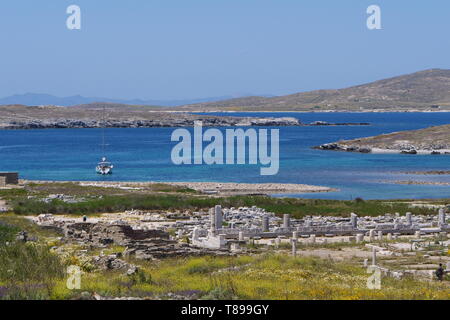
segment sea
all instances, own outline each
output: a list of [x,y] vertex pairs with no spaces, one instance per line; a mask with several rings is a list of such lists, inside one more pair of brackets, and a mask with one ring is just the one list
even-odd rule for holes
[[[267,183],[297,183],[331,187],[340,190],[335,192],[288,195],[292,197],[349,200],[359,197],[365,199],[411,199],[450,198],[450,187],[434,185],[402,185],[393,183],[399,181],[450,182],[450,175],[416,175],[403,173],[408,172],[439,170],[450,170],[450,155],[365,154],[315,150],[313,146],[345,139],[364,137],[406,130],[418,129],[450,123],[450,113],[436,112],[428,113],[209,113],[215,115],[265,117],[295,117],[306,123],[317,121],[326,121],[332,123],[371,123],[367,126],[316,126],[280,127],[280,169],[276,176],[260,176],[260,165],[174,165],[171,160],[171,152],[176,143],[171,141],[171,135],[175,128],[131,128],[105,129],[106,145],[102,146],[102,129],[0,130],[0,171],[18,171],[22,179],[68,181],[177,181]],[[95,173],[95,166],[104,153],[114,165],[114,174],[110,176],[100,176]],[[273,196],[282,197],[287,195],[278,194]]]

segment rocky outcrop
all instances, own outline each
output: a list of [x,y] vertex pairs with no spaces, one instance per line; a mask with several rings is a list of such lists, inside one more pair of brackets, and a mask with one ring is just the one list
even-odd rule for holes
[[52,106],[30,107],[17,105],[7,106],[0,106],[0,129],[52,129],[75,128],[142,128],[165,127],[192,127],[197,121],[206,127],[235,127],[258,126],[277,127],[311,125],[316,126],[355,125],[367,125],[367,123],[330,123],[322,121],[317,121],[311,124],[302,124],[299,119],[292,117],[244,117],[208,115],[183,112],[171,112],[156,110],[151,108],[120,105],[101,104],[90,106],[58,107]]
[[206,115],[177,112],[168,112],[145,107],[119,106],[113,106],[106,104],[98,106],[66,107],[45,106],[39,107],[29,107],[17,105],[7,106],[0,106],[0,129],[48,129],[71,128],[98,128],[102,127],[113,128],[134,128],[157,127],[192,127],[196,121],[202,122],[203,126],[213,126],[217,127],[232,126],[297,126],[302,124],[298,119],[290,117],[273,118],[220,116]]
[[[105,247],[112,244],[127,247],[123,254],[124,257],[133,257],[137,259],[150,260],[174,257],[197,256],[212,254],[217,255],[227,255],[230,253],[221,251],[204,249],[193,247],[186,243],[180,243],[174,240],[171,240],[167,232],[159,230],[137,230],[128,225],[124,224],[88,223],[73,223],[65,226],[65,239],[68,241],[74,241],[100,248]],[[96,258],[95,264],[101,266],[105,269],[130,269],[131,267],[117,257],[108,256]]]
[[204,127],[249,126],[277,126],[281,127],[288,126],[298,126],[302,125],[307,126],[367,126],[371,123],[331,123],[322,121],[318,121],[308,124],[303,124],[298,119],[289,117],[275,118],[257,118],[245,117],[241,118],[231,117],[223,117],[221,118],[176,119],[134,120],[109,120],[105,122],[94,120],[76,120],[68,119],[60,120],[56,119],[23,121],[11,121],[8,123],[0,123],[0,129],[56,129],[79,128],[99,128],[103,127],[110,128],[140,128],[163,127],[190,127],[194,126],[195,121],[201,121]]
[[324,121],[315,121],[311,123],[310,122],[309,126],[367,126],[371,124],[369,123],[364,122],[352,123],[348,122],[340,123],[332,123]]
[[194,121],[201,121],[203,126],[210,127],[243,126],[297,126],[301,125],[299,120],[292,118],[209,118],[187,119],[175,119],[135,120],[109,120],[105,122],[94,120],[74,120],[70,119],[60,120],[55,119],[43,120],[19,121],[12,121],[0,125],[1,129],[51,129],[74,128],[99,128],[103,127],[110,128],[139,128],[162,127],[189,127],[194,126]]
[[127,275],[131,275],[137,272],[138,268],[134,265],[127,262],[121,259],[121,254],[112,254],[110,255],[106,255],[96,256],[92,258],[92,263],[98,268],[102,270],[113,270],[126,271]]
[[91,244],[100,246],[110,244],[114,244],[124,246],[126,246],[134,241],[138,241],[152,239],[156,239],[169,240],[169,233],[159,230],[137,230],[128,225],[112,225],[104,223],[73,223],[75,224],[70,224],[65,227],[65,234],[68,238],[91,243]]
[[230,255],[229,251],[207,249],[194,247],[186,243],[178,243],[177,241],[171,240],[151,239],[153,240],[141,241],[136,241],[128,244],[124,254],[125,257],[133,257],[137,259],[147,260],[151,260],[167,258],[178,257],[213,255]]
[[450,125],[443,125],[424,129],[398,132],[365,138],[342,141],[324,144],[313,148],[322,150],[343,151],[351,152],[374,153],[395,153],[411,155],[422,154],[429,154],[433,155],[450,154]]
[[326,144],[323,144],[314,148],[316,149],[323,150],[339,151],[350,152],[371,153],[372,151],[371,149],[367,147],[351,146],[342,145],[338,143],[330,143]]

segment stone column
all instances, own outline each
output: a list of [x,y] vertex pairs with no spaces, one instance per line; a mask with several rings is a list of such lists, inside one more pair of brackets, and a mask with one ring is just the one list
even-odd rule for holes
[[446,215],[445,210],[446,209],[443,208],[439,209],[438,221],[439,225],[440,226],[444,226],[446,223]]
[[374,241],[375,235],[375,231],[376,230],[373,229],[369,230],[369,241],[372,242]]
[[312,244],[315,244],[316,242],[316,236],[317,235],[313,234],[310,236],[310,240]]
[[240,247],[239,243],[231,243],[230,247],[230,251],[235,252],[240,251]]
[[351,217],[350,219],[352,228],[355,229],[357,229],[357,220],[358,216],[354,213],[351,213]]
[[210,234],[211,236],[215,236],[216,234],[216,221],[214,209],[210,210]]
[[267,216],[263,216],[262,223],[262,228],[263,232],[268,232],[269,230],[269,217]]
[[372,265],[375,266],[376,266],[376,261],[377,263],[376,258],[376,250],[374,246],[372,249]]
[[198,227],[195,227],[193,231],[192,238],[193,241],[197,241],[199,239],[199,235],[200,231]]
[[221,205],[216,205],[214,211],[215,209],[215,221],[216,229],[222,229],[223,219],[222,209]]
[[296,257],[297,253],[297,239],[293,238],[292,239],[292,256],[295,257]]
[[283,217],[283,228],[287,228],[286,229],[290,227],[290,214],[284,214]]
[[406,224],[408,225],[412,225],[412,214],[411,212],[407,212],[406,215]]
[[298,233],[299,232],[295,231],[294,230],[292,238],[296,241],[298,241]]
[[381,241],[383,240],[383,232],[382,231],[378,231],[378,240]]
[[241,230],[238,235],[239,242],[240,241],[244,241],[244,234]]
[[364,234],[357,234],[356,237],[356,242],[358,243],[362,243],[364,240]]
[[281,241],[281,240],[278,236],[275,240],[275,248],[278,249],[280,245]]
[[388,233],[387,235],[387,239],[390,240],[392,240],[392,233]]
[[225,235],[221,234],[219,236],[219,240],[220,246],[221,248],[225,246],[226,244],[226,240]]

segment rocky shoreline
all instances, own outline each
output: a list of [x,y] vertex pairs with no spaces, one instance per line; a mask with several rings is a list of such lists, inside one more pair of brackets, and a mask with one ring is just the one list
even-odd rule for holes
[[415,185],[442,186],[450,186],[450,182],[443,182],[425,181],[405,180],[406,181],[401,180],[398,180],[394,181],[387,181],[385,182],[390,184],[405,185]]
[[369,146],[352,145],[337,143],[328,143],[313,147],[313,149],[333,151],[350,152],[364,153],[383,154],[395,154],[418,155],[450,155],[450,148],[445,148],[445,149],[438,147],[428,146],[423,149],[419,148],[415,146],[408,146],[402,147],[397,146],[382,148],[371,147]]
[[156,111],[152,108],[105,104],[68,107],[57,107],[53,106],[31,107],[18,105],[0,106],[0,129],[48,129],[71,128],[98,128],[102,127],[113,128],[135,128],[168,127],[192,127],[197,122],[202,122],[203,126],[209,127],[258,126],[298,126],[302,125],[301,121],[293,117],[243,117],[204,115],[176,112],[169,112],[165,110]]
[[303,124],[299,119],[287,117],[279,118],[255,118],[247,117],[243,118],[233,117],[194,117],[190,118],[176,117],[171,118],[148,120],[108,120],[104,122],[97,120],[58,119],[41,120],[19,121],[14,120],[7,122],[0,122],[0,129],[12,130],[25,129],[70,129],[93,128],[141,128],[176,127],[193,127],[196,121],[202,122],[203,127],[244,127],[259,126],[274,127],[297,126],[348,126],[371,125],[367,123],[335,123],[319,122],[308,124]]
[[435,170],[433,171],[414,171],[404,172],[400,172],[400,174],[420,175],[450,175],[450,171],[442,170]]
[[7,123],[0,123],[0,129],[46,129],[79,128],[99,128],[103,127],[110,128],[143,128],[166,127],[192,127],[196,121],[200,121],[204,127],[253,126],[301,126],[301,122],[294,118],[218,118],[200,117],[191,119],[174,117],[174,118],[147,120],[109,120],[105,122],[94,120],[88,120],[66,119],[60,120],[56,119],[44,120],[18,121],[11,121]]
[[371,153],[372,149],[367,147],[361,148],[363,147],[354,146],[350,146],[344,145],[337,143],[329,143],[325,144],[321,144],[323,145],[313,147],[313,149],[323,150],[334,151],[350,152]]
[[44,129],[83,128],[146,128],[169,127],[192,127],[197,122],[201,122],[204,127],[242,127],[259,126],[274,127],[297,126],[336,126],[359,125],[370,125],[366,123],[330,123],[323,121],[318,121],[308,124],[294,117],[250,117],[222,116],[198,114],[183,112],[174,112],[153,108],[108,104],[93,104],[69,107],[42,106],[38,107],[30,107],[18,105],[0,106],[0,129]]
[[[164,184],[179,187],[189,188],[201,193],[222,195],[241,195],[262,194],[266,195],[275,194],[297,194],[306,193],[329,192],[340,191],[329,187],[300,184],[266,183],[231,183],[209,182],[155,182],[151,181],[147,182],[124,182],[110,181],[106,182],[96,181],[70,181],[85,187],[88,186],[97,187],[114,188],[128,190],[139,190],[144,189],[153,185]],[[61,181],[49,181],[27,180],[21,180],[20,184],[33,183],[61,183]]]
[[341,123],[331,123],[324,121],[316,121],[306,125],[311,126],[368,126],[372,124],[364,122],[356,123],[351,123],[347,122]]
[[450,125],[443,125],[431,127],[425,129],[397,132],[370,137],[323,144],[319,146],[314,147],[315,149],[336,151],[387,154],[385,153],[398,154],[421,155],[446,155],[450,154],[450,144],[449,139],[450,129]]
[[326,192],[338,191],[339,190],[327,187],[298,184],[267,183],[262,184],[238,183],[226,183],[204,182],[165,182],[166,184],[183,187],[187,187],[201,192],[208,193],[233,194],[292,194]]

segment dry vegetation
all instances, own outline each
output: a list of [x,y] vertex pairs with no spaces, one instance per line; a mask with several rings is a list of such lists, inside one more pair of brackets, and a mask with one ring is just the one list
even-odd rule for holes
[[340,141],[339,144],[354,146],[387,149],[399,149],[401,145],[414,145],[419,150],[430,149],[434,150],[445,149],[450,149],[450,125],[444,125],[440,126],[436,126],[424,129],[398,132],[365,138],[344,141]]
[[450,70],[433,69],[383,80],[339,90],[321,90],[298,93],[290,95],[270,98],[260,97],[250,97],[214,102],[195,104],[183,107],[186,110],[211,110],[248,111],[295,111],[346,110],[358,110],[363,109],[370,112],[376,109],[398,110],[407,109],[429,109],[434,105],[439,105],[448,109],[450,105]]

